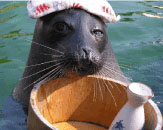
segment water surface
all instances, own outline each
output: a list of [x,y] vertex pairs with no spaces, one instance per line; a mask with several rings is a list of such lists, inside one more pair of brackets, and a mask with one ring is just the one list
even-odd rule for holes
[[[153,89],[155,96],[153,99],[157,104],[163,114],[163,17],[163,9],[159,8],[163,6],[163,2],[110,2],[113,7],[115,11],[121,15],[121,22],[108,24],[109,38],[111,42],[112,46],[122,70],[129,77],[133,79],[133,81],[140,82],[144,83],[148,85]],[[7,130],[25,130],[25,124],[23,123],[25,116],[23,112],[19,112],[20,117],[6,117],[5,114],[6,108],[9,108],[13,100],[8,98],[12,91],[16,86],[23,72],[27,59],[31,43],[23,39],[32,39],[35,24],[36,20],[29,18],[26,9],[26,2],[2,2],[1,0],[0,5],[0,90],[0,129]],[[11,119],[19,122],[18,126],[12,127]],[[15,103],[14,105],[16,109],[18,105]],[[14,109],[13,111],[9,111],[14,114]],[[23,122],[19,121],[23,119]],[[18,106],[18,111],[20,109]],[[11,124],[10,126],[6,124]]]

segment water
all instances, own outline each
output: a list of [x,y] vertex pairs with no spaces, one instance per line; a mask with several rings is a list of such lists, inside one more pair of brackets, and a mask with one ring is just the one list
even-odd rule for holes
[[[108,24],[109,36],[113,49],[116,55],[121,68],[125,74],[133,79],[133,81],[140,82],[144,83],[148,85],[153,89],[155,96],[153,99],[157,104],[163,114],[163,47],[163,18],[153,18],[145,16],[143,13],[151,14],[155,16],[163,17],[163,10],[156,6],[163,6],[163,2],[110,2],[116,12],[120,14],[122,18],[121,22]],[[17,103],[13,103],[11,96],[8,98],[12,91],[16,86],[23,72],[27,59],[31,43],[23,39],[32,39],[35,24],[36,20],[29,18],[26,9],[26,2],[2,2],[1,0],[0,5],[0,90],[0,129],[7,130],[25,130],[25,125],[24,121],[26,117],[21,109],[21,106]],[[14,112],[18,110],[17,117],[11,116],[13,117],[8,116],[16,113]],[[11,110],[11,105],[14,110]],[[16,121],[17,125],[14,125]]]

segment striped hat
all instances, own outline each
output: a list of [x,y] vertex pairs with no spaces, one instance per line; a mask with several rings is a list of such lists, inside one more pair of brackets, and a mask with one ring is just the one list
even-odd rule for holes
[[116,16],[114,11],[111,6],[107,1],[108,0],[29,0],[27,4],[27,9],[30,17],[34,18],[38,18],[46,15],[51,13],[63,10],[71,8],[80,8],[85,10],[88,11],[88,12],[98,16],[105,22],[116,22],[120,20],[120,15]]

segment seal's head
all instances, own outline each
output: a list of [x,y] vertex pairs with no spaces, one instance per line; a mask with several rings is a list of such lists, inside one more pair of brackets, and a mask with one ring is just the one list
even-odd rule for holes
[[[28,59],[27,65],[23,74],[22,79],[14,91],[14,96],[17,100],[22,102],[25,107],[28,108],[29,99],[31,91],[34,85],[41,81],[46,81],[60,77],[64,76],[69,72],[74,72],[80,75],[85,75],[96,74],[122,81],[126,81],[125,77],[120,70],[113,52],[108,40],[107,27],[102,16],[106,16],[105,20],[111,21],[115,21],[117,20],[114,14],[110,16],[110,14],[101,12],[100,15],[94,15],[99,12],[97,11],[94,13],[89,12],[85,10],[77,8],[68,8],[70,9],[61,10],[56,12],[52,12],[40,17],[38,17],[32,42],[30,53]],[[42,6],[47,9],[51,9],[43,4],[40,8],[42,9]],[[100,5],[99,10],[104,9]],[[106,12],[108,11],[106,7]],[[37,14],[38,12],[33,13]]]
[[[65,61],[62,63],[64,71],[75,71],[82,75],[91,74],[95,73],[101,69],[104,63],[108,41],[107,30],[107,28],[104,22],[98,17],[88,13],[85,11],[81,9],[68,9],[68,10],[50,14],[43,17],[38,20],[37,29],[39,33],[39,40],[38,37],[38,33],[37,36],[37,40],[35,42],[42,44],[51,48],[56,49],[51,51],[45,52],[51,55],[49,60],[53,61],[57,59],[58,59],[59,62],[61,59]],[[52,63],[55,64],[56,62]]]

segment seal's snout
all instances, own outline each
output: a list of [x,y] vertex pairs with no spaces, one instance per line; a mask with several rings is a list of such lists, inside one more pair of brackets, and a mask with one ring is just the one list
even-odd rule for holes
[[83,48],[81,50],[81,54],[80,54],[83,59],[85,60],[89,60],[91,57],[91,51],[89,49]]
[[99,62],[99,58],[95,53],[94,51],[93,53],[93,50],[85,48],[82,48],[80,52],[80,56],[79,54],[80,58],[79,60],[81,60],[78,62],[81,62],[85,64],[88,64],[95,63],[95,64]]
[[69,55],[70,58],[69,58],[71,65],[71,66],[75,66],[76,67],[76,71],[80,74],[82,75],[93,74],[101,67],[99,67],[100,65],[100,59],[98,55],[92,50],[87,48],[81,48],[80,51],[78,49],[75,53],[74,51],[74,54]]

